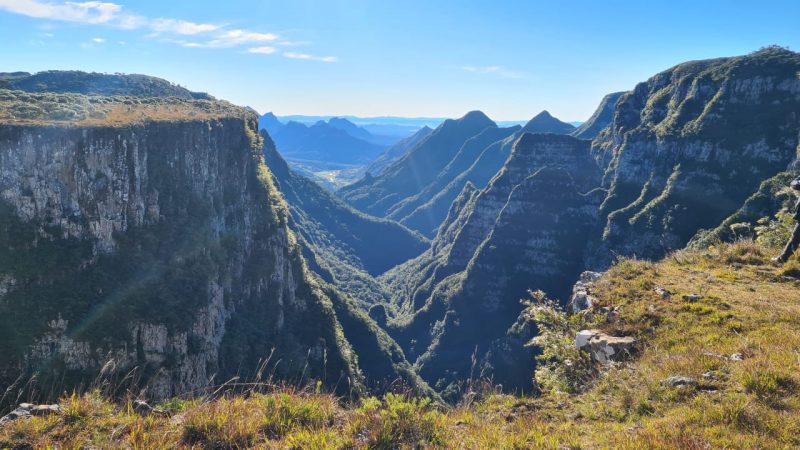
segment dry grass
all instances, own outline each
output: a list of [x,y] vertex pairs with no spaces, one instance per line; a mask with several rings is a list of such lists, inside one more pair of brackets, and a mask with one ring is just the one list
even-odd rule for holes
[[173,97],[151,98],[50,93],[33,93],[17,91],[0,90],[0,124],[36,125],[97,126],[121,126],[144,122],[206,120],[232,117],[239,118],[254,114],[245,109],[224,101],[216,100],[191,100]]
[[[638,335],[643,344],[635,360],[607,368],[589,391],[582,394],[547,394],[536,399],[494,395],[447,411],[424,401],[395,396],[366,400],[359,405],[343,405],[330,395],[285,392],[170,404],[171,417],[139,417],[126,405],[110,403],[93,394],[64,398],[66,415],[18,421],[0,430],[0,447],[23,447],[234,448],[242,447],[323,449],[334,448],[628,448],[696,449],[715,448],[798,448],[800,439],[800,283],[781,274],[784,269],[771,264],[768,259],[774,251],[742,242],[701,252],[679,252],[656,264],[622,259],[597,285],[600,304],[620,306],[619,319],[605,325],[610,332]],[[684,388],[671,388],[660,381],[675,375],[692,377],[698,384]],[[659,286],[673,294],[665,300],[653,290]],[[700,300],[688,302],[681,297],[686,294],[700,295]]]

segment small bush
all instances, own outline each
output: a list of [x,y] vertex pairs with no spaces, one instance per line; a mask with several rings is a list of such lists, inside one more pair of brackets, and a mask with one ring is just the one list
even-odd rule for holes
[[248,405],[242,397],[221,399],[201,405],[187,413],[184,424],[183,441],[189,444],[198,444],[208,448],[222,449],[227,448],[239,448],[252,446],[257,438],[262,422],[262,413],[252,405]]
[[284,437],[288,432],[297,428],[316,429],[332,423],[336,405],[333,398],[326,396],[303,397],[286,393],[281,393],[258,398],[258,407],[264,409],[264,417],[260,428],[271,438]]
[[567,315],[556,302],[546,297],[542,291],[530,292],[530,300],[526,301],[527,306],[526,315],[537,325],[538,335],[529,344],[540,349],[541,353],[537,357],[538,362],[534,376],[536,382],[544,391],[575,393],[584,390],[596,375],[597,371],[589,355],[577,349],[574,339],[576,333],[587,326],[583,315]]
[[790,277],[795,278],[800,278],[800,260],[798,260],[797,256],[792,256],[782,267],[780,271],[781,275]]
[[760,399],[773,400],[794,388],[794,382],[790,377],[774,372],[776,371],[761,369],[757,369],[752,371],[744,373],[742,379],[742,383],[746,392],[754,394]]
[[415,448],[425,448],[444,445],[446,441],[444,434],[444,422],[446,418],[442,413],[432,408],[431,404],[429,399],[408,398],[404,396],[389,393],[384,396],[383,401],[373,398],[366,399],[356,412],[356,416],[351,424],[351,434],[357,442],[355,446],[364,445],[368,448],[375,449]]
[[749,264],[754,265],[766,263],[768,259],[763,250],[763,247],[751,239],[740,239],[730,245],[720,246],[720,259],[723,263],[728,264],[736,263],[743,264]]

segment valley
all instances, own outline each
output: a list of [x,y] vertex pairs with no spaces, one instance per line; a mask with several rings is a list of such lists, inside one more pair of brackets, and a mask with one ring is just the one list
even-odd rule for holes
[[[1,389],[0,447],[411,448],[671,448],[789,448],[798,446],[800,395],[796,353],[800,259],[771,261],[791,235],[793,206],[799,194],[788,185],[800,172],[800,53],[772,45],[743,55],[685,62],[651,75],[626,91],[607,93],[585,123],[566,123],[544,109],[525,122],[496,121],[477,109],[456,118],[419,118],[262,115],[251,109],[150,76],[62,71],[0,73],[0,385]],[[21,400],[59,404],[56,413],[19,420]],[[157,406],[159,414],[136,412],[143,400]]]

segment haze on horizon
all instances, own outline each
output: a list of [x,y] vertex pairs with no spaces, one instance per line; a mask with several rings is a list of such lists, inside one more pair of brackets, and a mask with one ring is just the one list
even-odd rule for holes
[[37,71],[53,69],[151,74],[265,112],[278,114],[431,117],[457,117],[478,108],[495,120],[526,120],[545,108],[563,121],[582,121],[589,117],[605,93],[628,90],[655,73],[687,60],[744,54],[772,44],[799,49],[796,18],[800,16],[800,2],[773,0],[755,3],[742,1],[667,1],[653,2],[576,0],[567,2],[509,1],[501,5],[483,0],[466,7],[457,1],[388,3],[350,0],[326,2],[308,0],[248,2],[243,0],[178,2],[112,0],[107,2],[69,2],[58,0],[0,0],[0,33],[4,71]]

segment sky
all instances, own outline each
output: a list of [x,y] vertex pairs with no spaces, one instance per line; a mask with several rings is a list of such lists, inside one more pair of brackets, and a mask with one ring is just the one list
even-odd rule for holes
[[578,0],[465,1],[311,0],[258,1],[248,0],[172,0],[110,1],[0,0],[0,71],[80,70],[113,73],[141,73],[161,77],[197,91],[204,91],[237,104],[250,106],[262,113],[324,115],[431,117],[457,117],[479,108],[495,120],[525,120],[545,109],[566,122],[588,119],[605,94],[629,89],[660,71],[688,60],[745,54],[771,43],[800,50],[800,0],[725,1],[719,0],[668,1]]

